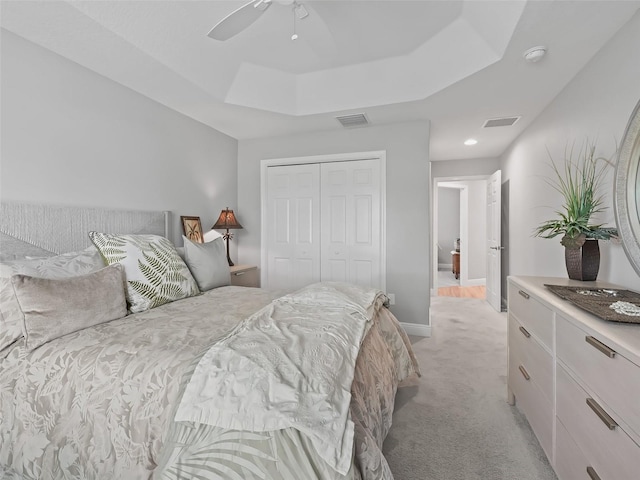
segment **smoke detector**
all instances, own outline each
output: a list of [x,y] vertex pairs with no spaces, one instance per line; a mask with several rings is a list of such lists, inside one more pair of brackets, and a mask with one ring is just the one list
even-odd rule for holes
[[528,62],[533,63],[540,61],[545,55],[547,50],[545,46],[537,46],[529,49],[525,51],[523,55],[524,59]]

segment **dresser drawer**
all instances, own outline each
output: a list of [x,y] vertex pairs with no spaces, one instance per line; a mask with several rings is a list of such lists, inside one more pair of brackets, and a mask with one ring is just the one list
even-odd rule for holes
[[605,403],[607,408],[616,414],[618,418],[623,418],[628,428],[634,432],[636,438],[640,438],[640,368],[616,352],[611,358],[591,344],[593,343],[606,350],[606,339],[594,339],[602,342],[605,347],[599,344],[589,335],[566,319],[559,315],[556,321],[557,336],[556,340],[557,356],[560,361],[564,362],[591,391],[596,392],[600,400]]
[[510,314],[508,333],[509,349],[510,353],[513,351],[534,382],[540,389],[549,403],[553,403],[553,366],[554,362],[551,354],[542,348],[536,339],[530,335],[528,331]]
[[231,281],[231,285],[237,286],[254,287],[259,287],[258,271],[256,266],[241,265],[237,265],[230,268]]
[[535,336],[551,351],[553,342],[553,322],[554,314],[552,310],[537,300],[524,288],[516,284],[510,283],[508,289],[509,313],[515,316],[518,320],[531,334]]
[[590,478],[587,472],[587,467],[593,468],[588,462],[584,455],[579,448],[564,426],[561,421],[556,421],[556,457],[555,470],[559,480],[589,480]]
[[[509,357],[508,380],[509,387],[515,396],[517,406],[527,418],[539,442],[549,459],[552,459],[552,436],[554,415],[553,417],[552,403],[548,402],[545,396],[530,375],[529,381],[524,376],[528,373],[516,351],[509,350]],[[520,370],[521,366],[524,370],[524,372]]]
[[[587,402],[590,397],[571,377],[562,366],[558,365],[556,371],[556,400],[557,416],[560,422],[564,425],[583,455],[586,461],[597,473],[601,480],[637,480],[640,470],[640,448],[624,431],[619,425],[611,430]],[[610,412],[606,412],[616,421],[616,417]],[[589,478],[588,475],[576,478]]]

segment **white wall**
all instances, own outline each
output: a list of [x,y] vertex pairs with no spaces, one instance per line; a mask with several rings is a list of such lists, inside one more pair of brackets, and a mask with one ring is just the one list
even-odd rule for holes
[[240,140],[238,148],[238,211],[244,230],[238,232],[239,262],[260,265],[260,161],[266,159],[383,150],[387,151],[387,291],[396,295],[396,304],[392,309],[401,322],[428,324],[429,294],[429,165],[428,153],[429,139],[429,123],[419,122],[385,126],[376,126],[327,132],[319,132],[264,139]]
[[234,209],[237,197],[236,140],[165,107],[131,90],[2,29],[1,49],[1,130],[0,199],[43,203],[152,210],[169,210],[173,212],[173,240],[181,244],[180,214],[200,216],[205,230],[211,227],[222,209],[227,206]]
[[[640,97],[640,12],[638,12],[571,82],[520,137],[514,143],[502,159],[503,181],[509,181],[509,243],[510,247],[508,275],[542,275],[566,277],[563,248],[559,242],[560,238],[548,239],[533,237],[532,232],[541,222],[554,217],[554,211],[562,205],[560,195],[543,182],[551,173],[546,163],[548,159],[546,147],[555,160],[562,160],[565,146],[572,141],[582,142],[587,138],[598,141],[597,154],[611,156],[621,139],[630,115]],[[613,242],[601,242],[601,264],[598,279],[612,282],[636,289],[640,288],[640,279],[631,266],[620,244]],[[604,223],[614,226],[613,197],[613,168],[610,168],[605,182],[607,211],[598,219]]]
[[456,188],[438,187],[438,237],[437,241],[438,245],[438,264],[450,266],[452,262],[451,252],[454,248],[454,243],[456,239],[460,238],[460,189]]

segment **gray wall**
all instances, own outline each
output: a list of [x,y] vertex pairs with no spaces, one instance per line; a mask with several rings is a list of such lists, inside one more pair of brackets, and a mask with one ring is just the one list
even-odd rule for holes
[[[562,201],[558,194],[545,183],[544,178],[552,174],[547,164],[547,147],[554,159],[562,161],[565,146],[575,140],[578,144],[586,139],[597,140],[597,155],[611,156],[621,139],[631,112],[640,98],[640,62],[637,55],[640,50],[640,13],[639,11],[572,81],[514,143],[502,159],[503,179],[509,186],[509,243],[510,248],[508,273],[512,275],[538,275],[566,277],[563,248],[558,239],[545,239],[534,237],[531,232],[543,221],[554,217],[554,210],[560,208]],[[600,242],[601,264],[598,279],[612,282],[635,289],[640,288],[640,279],[631,266],[620,244],[613,242]],[[613,182],[614,168],[609,168],[605,184],[605,200],[606,212],[597,220],[608,225],[614,225],[613,196]]]
[[477,159],[442,161],[437,161],[431,162],[431,174],[432,178],[446,178],[472,176],[489,176],[501,168],[500,158],[479,158]]
[[460,238],[460,189],[456,188],[438,187],[438,227],[437,231],[438,235],[438,264],[450,266],[452,263],[452,257],[451,252],[454,248],[454,243],[457,238]]
[[387,213],[387,291],[396,294],[396,305],[391,309],[401,322],[428,324],[429,292],[429,164],[428,156],[429,140],[429,123],[418,122],[326,132],[320,132],[262,139],[240,140],[238,150],[238,211],[244,230],[238,232],[239,258],[241,262],[260,265],[260,161],[266,159],[383,150],[387,151]]
[[234,208],[237,196],[236,140],[165,107],[127,88],[2,29],[1,48],[1,84],[2,102],[0,199],[43,203],[152,210],[169,210],[174,213],[173,240],[181,244],[180,215],[200,216],[205,230],[211,227],[223,207]]

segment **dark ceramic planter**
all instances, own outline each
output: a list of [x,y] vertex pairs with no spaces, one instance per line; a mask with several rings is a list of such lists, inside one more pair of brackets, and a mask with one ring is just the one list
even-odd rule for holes
[[592,281],[596,280],[598,274],[600,261],[600,254],[598,240],[590,239],[585,241],[582,247],[577,249],[565,248],[565,261],[568,275],[570,279],[585,281]]

